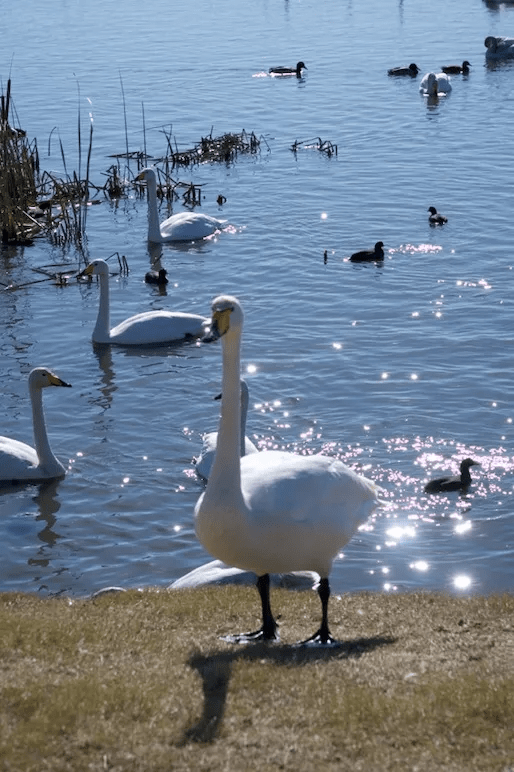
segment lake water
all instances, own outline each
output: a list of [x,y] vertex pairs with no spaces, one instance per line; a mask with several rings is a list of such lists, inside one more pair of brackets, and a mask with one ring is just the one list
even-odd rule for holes
[[[419,589],[485,593],[514,589],[513,434],[514,394],[510,372],[514,347],[511,171],[514,160],[514,143],[509,139],[514,91],[514,61],[485,65],[485,35],[514,35],[514,4],[463,0],[346,2],[316,1],[194,3],[125,0],[61,0],[41,6],[22,0],[3,8],[4,43],[0,56],[3,91],[10,76],[19,125],[37,140],[43,168],[62,174],[61,141],[69,170],[84,170],[89,126],[94,125],[91,179],[102,186],[113,155],[125,151],[125,125],[130,150],[165,155],[169,133],[181,150],[191,147],[203,136],[246,130],[261,138],[260,152],[228,164],[203,165],[174,172],[178,179],[203,186],[202,211],[229,219],[235,230],[201,244],[162,247],[162,260],[171,280],[164,295],[143,280],[152,258],[146,242],[147,203],[130,187],[126,198],[89,208],[85,258],[125,255],[131,272],[111,278],[111,324],[148,308],[179,309],[209,315],[211,298],[222,292],[238,295],[246,311],[243,362],[251,394],[247,433],[259,446],[335,455],[384,486],[390,504],[351,540],[333,567],[332,586],[338,592],[364,589],[389,592]],[[45,392],[44,403],[52,448],[70,470],[63,481],[5,489],[0,494],[0,590],[84,595],[108,585],[164,586],[210,559],[194,537],[193,506],[204,487],[191,465],[205,431],[216,428],[221,374],[220,345],[189,344],[144,350],[98,349],[90,341],[99,301],[98,284],[41,282],[37,268],[62,263],[76,269],[82,256],[41,241],[30,247],[2,247],[0,283],[26,286],[0,292],[1,356],[0,432],[33,443],[26,377],[33,366],[50,366],[74,388]],[[451,95],[430,104],[418,92],[420,78],[389,78],[386,69],[415,61],[423,73],[466,59],[472,63],[470,76],[453,76]],[[454,470],[468,454],[478,461],[468,495],[424,496],[425,478]],[[351,264],[348,256],[382,239],[386,247],[385,264]],[[301,58],[308,66],[304,79],[266,76],[270,65],[294,64]],[[429,228],[427,209],[432,204],[447,215],[443,228]],[[338,154],[328,157],[309,142],[317,137],[337,145]],[[78,120],[84,145],[79,167]]]

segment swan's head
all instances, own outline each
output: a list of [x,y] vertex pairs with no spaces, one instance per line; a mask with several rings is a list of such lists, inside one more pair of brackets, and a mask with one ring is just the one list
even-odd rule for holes
[[142,170],[136,177],[136,181],[144,181],[148,182],[150,180],[156,180],[156,173],[153,168],[147,167]]
[[50,386],[71,387],[71,385],[61,379],[54,373],[48,369],[43,367],[37,367],[32,370],[29,375],[29,387],[39,389]]
[[109,269],[107,264],[103,259],[98,259],[91,262],[84,270],[80,275],[83,276],[102,275],[109,276]]
[[215,298],[212,303],[212,311],[210,339],[216,339],[224,336],[230,331],[241,329],[243,324],[244,316],[242,308],[237,298],[227,295],[222,295]]
[[437,95],[438,91],[438,82],[437,77],[435,73],[432,72],[428,74],[426,84],[426,88],[427,92],[431,95]]

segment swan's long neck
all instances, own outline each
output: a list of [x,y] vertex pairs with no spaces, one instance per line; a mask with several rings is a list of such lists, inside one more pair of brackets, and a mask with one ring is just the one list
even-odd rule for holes
[[64,469],[52,452],[48,438],[43,408],[42,395],[42,388],[30,387],[30,395],[32,407],[34,437],[35,449],[39,460],[39,464],[50,472],[54,470]]
[[110,335],[110,310],[109,287],[109,279],[108,275],[100,275],[100,298],[98,314],[93,334],[93,339],[99,343],[104,343],[109,341]]
[[231,502],[240,504],[242,498],[241,485],[240,457],[241,453],[241,395],[240,372],[240,331],[232,331],[222,338],[223,352],[223,368],[221,413],[216,452],[205,495],[210,499],[210,490],[217,491],[216,496],[222,500],[225,506]]
[[240,428],[240,455],[241,457],[245,455],[245,444],[246,424],[248,407],[249,401],[249,397],[248,388],[242,384],[241,387],[241,405]]
[[161,242],[162,240],[160,229],[159,216],[157,202],[157,188],[155,175],[149,174],[146,179],[147,185],[148,207],[148,240],[154,242]]

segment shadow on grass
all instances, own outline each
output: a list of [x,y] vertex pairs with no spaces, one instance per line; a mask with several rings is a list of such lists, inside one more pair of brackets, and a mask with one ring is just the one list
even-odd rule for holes
[[250,662],[265,660],[279,665],[294,666],[301,666],[316,662],[340,659],[359,658],[363,654],[379,647],[395,643],[397,639],[390,637],[374,637],[357,639],[340,643],[332,647],[316,647],[283,645],[259,643],[231,649],[225,652],[217,651],[211,654],[193,654],[188,663],[192,669],[197,670],[202,679],[204,699],[203,712],[199,720],[186,729],[179,746],[184,746],[190,743],[208,743],[215,740],[223,718],[233,663],[243,660]]

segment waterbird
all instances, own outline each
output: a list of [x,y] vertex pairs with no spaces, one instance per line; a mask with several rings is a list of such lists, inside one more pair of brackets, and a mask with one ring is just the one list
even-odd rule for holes
[[472,481],[469,470],[471,466],[481,465],[470,458],[464,458],[460,464],[460,475],[456,476],[449,476],[432,479],[425,485],[424,489],[425,493],[434,493],[452,491],[466,491]]
[[302,644],[325,645],[335,644],[328,625],[329,577],[333,560],[359,527],[382,502],[379,497],[381,490],[373,481],[356,473],[339,460],[322,454],[302,455],[281,451],[264,451],[240,457],[241,367],[241,344],[244,316],[241,302],[231,295],[220,295],[212,301],[212,336],[222,339],[222,404],[216,453],[207,485],[195,507],[195,528],[199,541],[211,555],[229,565],[256,573],[262,609],[262,626],[254,632],[227,636],[225,640],[238,643],[276,640],[278,636],[277,624],[271,610],[269,590],[269,574],[303,570],[315,571],[321,576],[318,589],[322,612],[320,628]]
[[450,74],[469,74],[469,69],[471,65],[467,60],[464,60],[462,65],[448,65],[440,67],[443,73]]
[[201,240],[226,227],[226,221],[202,213],[186,212],[181,212],[173,215],[159,224],[159,217],[157,199],[157,182],[155,170],[151,168],[145,168],[136,176],[136,181],[145,181],[147,186],[148,208],[148,242],[159,243]]
[[430,206],[427,211],[430,213],[428,218],[431,225],[442,225],[448,221],[447,217],[437,211],[437,210],[434,206]]
[[405,76],[416,77],[420,70],[415,63],[411,63],[408,67],[402,66],[392,68],[388,70],[388,75],[393,76]]
[[486,59],[497,59],[514,57],[514,38],[493,36],[487,36],[483,42],[487,49],[486,54]]
[[357,262],[382,261],[384,258],[383,241],[378,241],[375,245],[374,249],[362,250],[352,254],[350,257],[350,261]]
[[29,394],[32,408],[33,428],[35,447],[9,437],[0,436],[0,483],[11,483],[25,481],[36,481],[64,477],[66,473],[65,468],[52,452],[47,432],[42,399],[42,390],[48,386],[68,387],[72,385],[63,380],[50,370],[44,367],[36,367],[30,373],[28,379]]
[[100,299],[97,319],[92,336],[93,342],[102,344],[109,343],[123,345],[158,345],[193,337],[201,337],[209,327],[209,320],[200,315],[177,311],[155,310],[141,313],[128,318],[111,329],[110,324],[109,267],[104,260],[96,259],[86,267],[80,276],[98,276],[100,283]]
[[299,61],[294,67],[283,66],[269,67],[269,73],[273,75],[294,75],[298,78],[302,78],[302,70],[307,68],[303,61]]
[[423,76],[419,89],[424,96],[435,97],[449,93],[452,89],[449,76],[445,73],[438,73],[430,72]]
[[157,271],[153,270],[148,271],[145,275],[145,281],[148,283],[163,285],[168,283],[169,281],[167,278],[167,273],[166,269],[162,268]]

